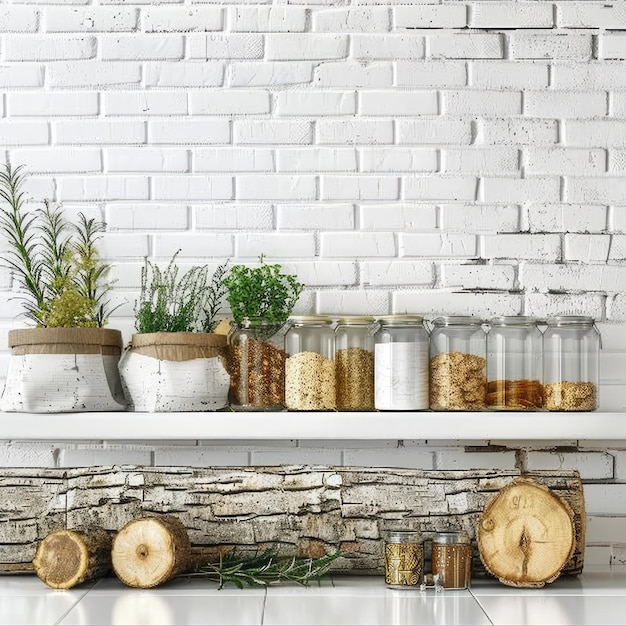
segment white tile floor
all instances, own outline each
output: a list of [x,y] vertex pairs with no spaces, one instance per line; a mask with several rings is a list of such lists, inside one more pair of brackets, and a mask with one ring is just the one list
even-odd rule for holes
[[230,588],[218,591],[215,584],[197,579],[178,579],[157,590],[131,590],[112,577],[68,592],[47,589],[35,576],[6,575],[0,577],[0,625],[39,624],[87,625],[140,624],[190,625],[195,624],[244,624],[259,625],[340,624],[363,625],[390,624],[464,624],[469,626],[495,624],[580,624],[591,625],[626,624],[626,568],[591,566],[578,578],[562,579],[542,589],[514,589],[486,579],[474,579],[471,590],[435,592],[431,590],[415,592],[388,590],[380,577],[335,577],[310,588],[287,586],[241,590]]

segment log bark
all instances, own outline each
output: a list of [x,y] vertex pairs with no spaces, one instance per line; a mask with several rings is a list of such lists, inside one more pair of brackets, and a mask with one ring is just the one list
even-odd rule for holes
[[39,543],[32,563],[36,574],[49,587],[61,589],[69,589],[84,582],[108,575],[111,569],[111,538],[108,532],[102,529],[91,529],[87,530],[61,530],[50,533]]
[[511,484],[501,489],[484,510],[478,524],[477,540],[480,557],[487,570],[506,585],[520,587],[540,587],[556,579],[575,550],[575,528],[573,511],[567,503],[549,489],[529,479],[517,479]]

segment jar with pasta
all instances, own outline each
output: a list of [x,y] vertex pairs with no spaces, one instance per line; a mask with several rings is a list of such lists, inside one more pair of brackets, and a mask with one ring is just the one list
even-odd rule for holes
[[486,337],[481,319],[467,316],[446,316],[433,319],[430,337],[430,359],[429,363],[430,385],[430,408],[438,411],[457,410],[482,410],[485,406],[487,382],[486,373]]
[[289,319],[290,326],[285,336],[285,351],[287,357],[285,363],[285,405],[287,409],[299,411],[320,411],[336,409],[335,348],[335,337],[332,319],[326,316],[295,316]]

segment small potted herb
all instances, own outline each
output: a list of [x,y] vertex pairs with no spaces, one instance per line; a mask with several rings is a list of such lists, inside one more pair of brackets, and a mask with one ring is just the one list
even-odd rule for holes
[[225,289],[223,281],[227,263],[220,265],[212,275],[207,266],[194,266],[181,275],[176,263],[177,252],[163,270],[146,258],[142,270],[140,296],[135,308],[135,325],[137,332],[132,335],[130,347],[121,359],[119,367],[130,410],[139,411],[198,411],[215,410],[226,407],[228,402],[229,377],[225,363],[227,335],[214,332]]
[[5,388],[0,404],[2,411],[54,412],[118,410],[126,405],[116,365],[123,345],[120,330],[104,329],[110,310],[108,297],[112,285],[106,280],[109,266],[98,257],[97,242],[105,228],[105,224],[79,214],[77,223],[67,221],[62,205],[54,205],[45,200],[42,206],[30,211],[26,208],[23,187],[25,176],[22,165],[14,168],[7,162],[0,174],[0,230],[7,240],[8,246],[5,263],[21,287],[25,316],[32,324],[29,328],[11,330],[9,334],[9,345],[12,351]]
[[283,408],[285,391],[284,384],[285,355],[282,330],[297,301],[304,286],[292,275],[282,273],[280,264],[264,264],[262,255],[259,266],[252,268],[242,265],[233,266],[224,281],[227,291],[226,295],[236,327],[229,337],[229,370],[231,378],[231,407],[235,410],[277,410]]

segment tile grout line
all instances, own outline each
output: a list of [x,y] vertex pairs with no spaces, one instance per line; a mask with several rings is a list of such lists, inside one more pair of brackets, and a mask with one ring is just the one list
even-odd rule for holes
[[86,589],[82,595],[77,599],[75,603],[70,606],[54,623],[55,626],[60,625],[63,621],[78,605],[86,596],[93,587],[93,585],[88,589]]
[[267,586],[264,590],[263,606],[262,607],[261,620],[260,622],[261,626],[263,626],[265,618],[265,615],[267,600],[268,591]]
[[471,596],[475,601],[478,605],[482,612],[483,612],[489,623],[489,624],[493,625],[494,623],[481,603],[478,597],[474,595],[473,591],[472,590],[470,586],[467,591],[469,591]]

